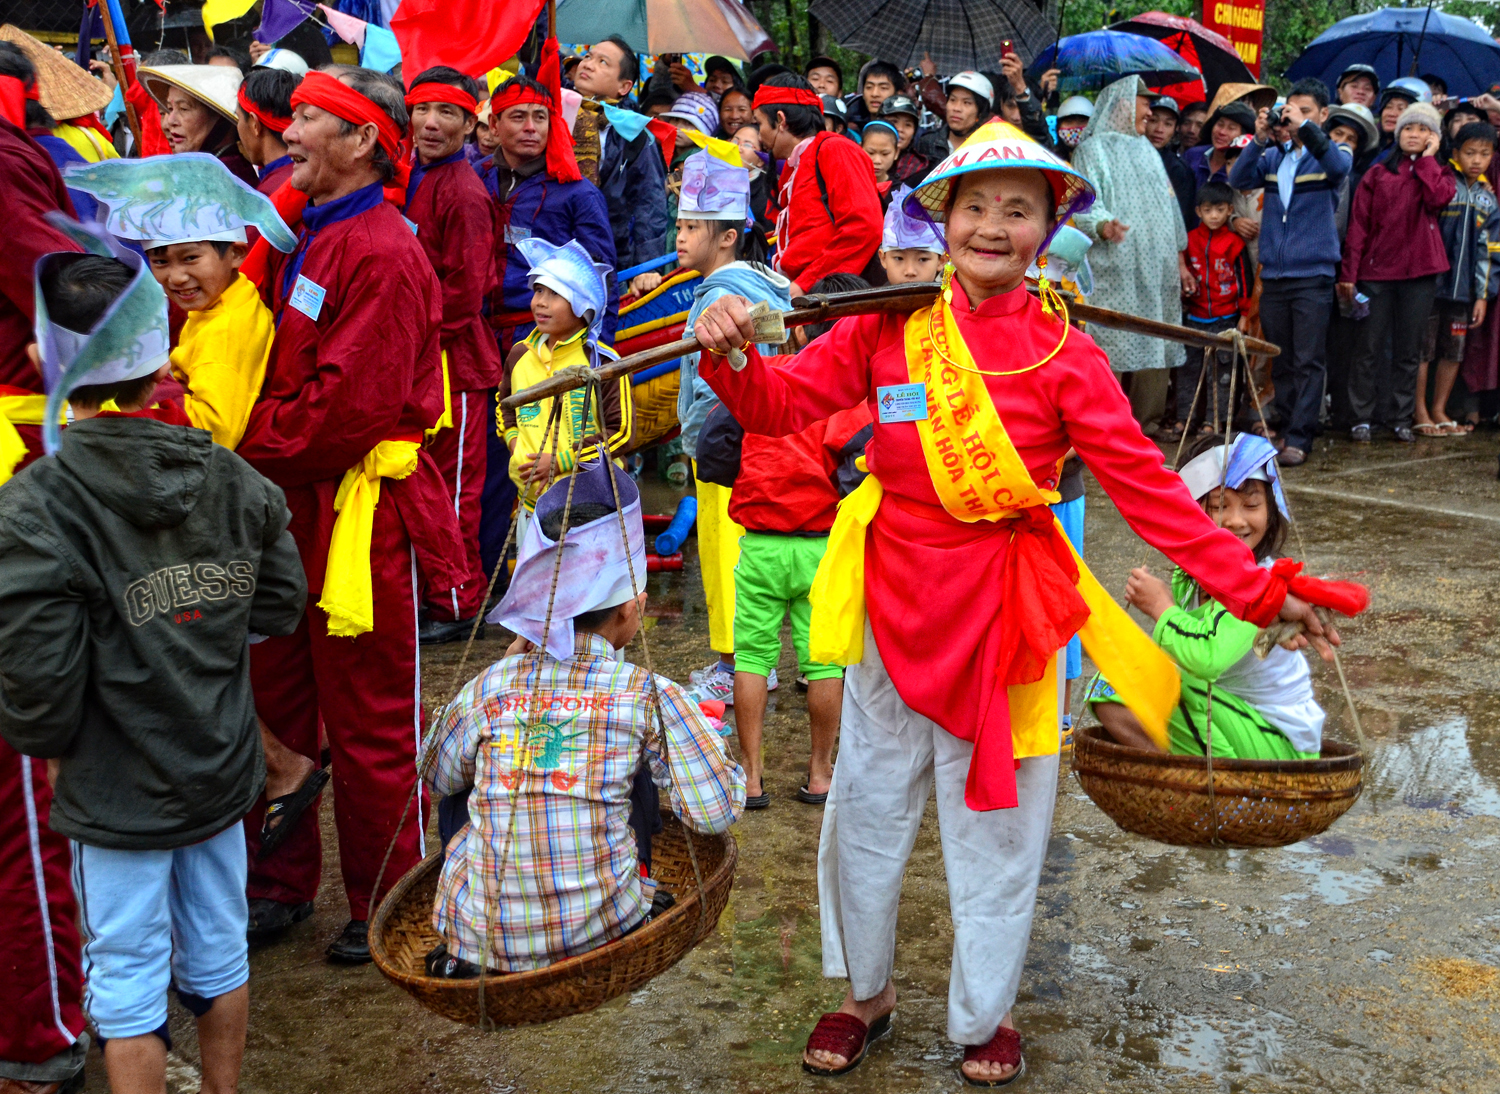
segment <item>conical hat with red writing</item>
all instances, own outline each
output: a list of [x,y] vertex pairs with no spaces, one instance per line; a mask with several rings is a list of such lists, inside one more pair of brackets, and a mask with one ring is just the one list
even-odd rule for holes
[[906,210],[916,217],[920,210],[937,223],[944,222],[952,188],[959,177],[970,172],[1000,169],[1026,169],[1042,171],[1050,183],[1056,203],[1055,227],[1092,205],[1096,197],[1093,184],[1065,161],[1043,147],[1015,126],[996,118],[983,124],[954,152],[939,164],[928,177],[906,200]]

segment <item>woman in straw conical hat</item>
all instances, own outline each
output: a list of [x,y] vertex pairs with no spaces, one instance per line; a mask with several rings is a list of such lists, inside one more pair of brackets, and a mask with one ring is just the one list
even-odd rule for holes
[[[1022,1070],[1021,1039],[1010,1014],[1019,986],[1058,781],[1058,656],[1076,632],[1097,664],[1108,662],[1129,678],[1127,704],[1160,742],[1179,687],[1175,670],[1072,553],[1049,511],[1064,453],[1074,447],[1136,532],[1184,568],[1236,616],[1265,624],[1278,617],[1300,620],[1319,643],[1336,639],[1279,578],[1257,567],[1249,549],[1206,517],[1137,426],[1105,355],[1088,336],[1065,325],[1055,293],[1029,294],[1024,272],[1065,219],[1094,200],[1091,182],[1013,127],[996,119],[982,126],[909,197],[907,208],[945,224],[950,260],[936,304],[907,315],[875,314],[844,319],[792,359],[761,359],[744,299],[727,295],[709,306],[694,326],[704,350],[699,371],[747,431],[784,436],[865,400],[876,417],[866,480],[841,506],[813,592],[812,657],[847,665],[841,743],[818,853],[824,975],[851,981],[842,1007],[818,1020],[802,1064],[816,1074],[840,1074],[859,1063],[869,1042],[890,1028],[900,882],[930,790],[935,787],[954,933],[947,1034],[965,1049],[961,1076],[973,1085],[1000,1085]],[[737,371],[728,354],[743,347],[746,364]]]
[[239,151],[237,141],[237,93],[244,78],[237,67],[221,65],[164,65],[157,67],[144,67],[139,70],[139,79],[161,109],[163,131],[174,153],[204,152],[218,157],[234,176],[254,187],[259,179],[255,170]]

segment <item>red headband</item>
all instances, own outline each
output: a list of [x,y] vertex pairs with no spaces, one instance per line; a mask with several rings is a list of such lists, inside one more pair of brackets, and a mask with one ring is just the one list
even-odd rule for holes
[[562,182],[575,182],[582,178],[573,149],[573,136],[559,109],[561,98],[559,49],[556,38],[549,38],[544,43],[537,74],[537,83],[547,90],[544,94],[515,80],[508,81],[491,99],[492,116],[498,119],[503,111],[517,105],[536,104],[547,107],[549,114],[549,130],[545,153],[547,173]]
[[433,81],[420,84],[410,90],[405,97],[405,103],[409,108],[419,103],[446,103],[458,106],[469,113],[477,115],[478,109],[478,101],[461,88],[442,82]]
[[822,98],[817,92],[807,89],[780,87],[763,84],[756,91],[752,105],[753,109],[783,105],[795,105],[810,106],[822,113]]
[[327,73],[314,71],[307,74],[292,95],[291,101],[293,108],[301,104],[315,105],[352,124],[358,125],[373,124],[377,129],[379,145],[394,162],[400,162],[402,158],[400,147],[403,135],[395,123],[377,103]]
[[237,100],[240,107],[248,114],[256,118],[269,129],[279,134],[284,132],[292,120],[289,116],[284,118],[276,117],[257,105],[248,98],[242,84],[237,93]]
[[35,80],[30,88],[26,87],[19,78],[8,76],[0,76],[0,115],[18,128],[25,129],[25,104],[26,100],[39,101],[39,92]]
[[492,116],[498,116],[500,112],[513,106],[535,104],[544,106],[551,110],[553,104],[549,96],[516,80],[511,80],[491,96]]

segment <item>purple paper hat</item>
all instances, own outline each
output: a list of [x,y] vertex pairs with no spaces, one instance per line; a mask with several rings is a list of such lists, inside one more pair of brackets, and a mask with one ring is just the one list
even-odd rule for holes
[[928,218],[917,218],[910,215],[905,208],[906,199],[912,189],[903,185],[893,191],[889,207],[885,215],[881,246],[881,250],[897,250],[912,249],[933,251],[941,255],[946,252],[946,243],[940,227]]
[[706,150],[693,153],[683,162],[681,190],[679,196],[678,217],[687,219],[747,221],[748,217],[750,182],[748,170],[742,166],[729,163]]

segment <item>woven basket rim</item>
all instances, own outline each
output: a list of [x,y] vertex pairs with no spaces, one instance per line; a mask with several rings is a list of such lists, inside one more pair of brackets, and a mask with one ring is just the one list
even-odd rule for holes
[[[737,862],[737,843],[729,831],[712,835],[691,833],[670,810],[662,809],[663,825],[677,825],[686,837],[723,843],[723,856],[718,866],[703,879],[702,893],[694,889],[681,896],[669,910],[633,932],[589,952],[537,969],[508,973],[487,978],[487,991],[516,994],[541,988],[557,981],[579,977],[595,965],[616,963],[650,944],[659,936],[679,928],[682,919],[690,915],[696,920],[703,897],[732,881]],[[394,966],[385,946],[385,927],[391,915],[399,908],[407,893],[428,875],[442,869],[441,848],[422,861],[398,881],[380,903],[370,921],[368,935],[372,958],[382,974],[401,985],[415,987],[430,993],[472,994],[477,991],[478,979],[453,980],[409,973]]]
[[[1364,755],[1354,746],[1326,738],[1322,743],[1322,756],[1314,760],[1255,760],[1214,758],[1214,771],[1267,774],[1327,774],[1361,769]],[[1080,727],[1075,731],[1074,764],[1086,753],[1096,753],[1099,759],[1172,769],[1207,769],[1206,757],[1152,752],[1120,744],[1107,738],[1103,726]]]

